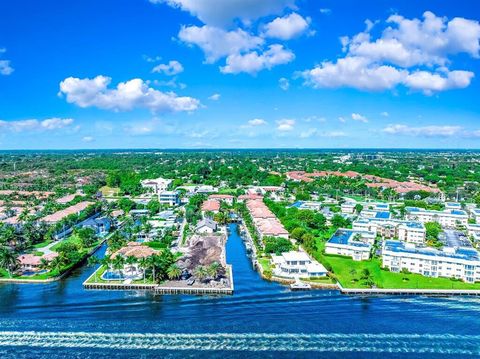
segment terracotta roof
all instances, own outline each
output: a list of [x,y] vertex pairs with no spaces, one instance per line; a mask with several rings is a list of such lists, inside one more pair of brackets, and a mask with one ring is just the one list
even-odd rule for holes
[[218,201],[214,200],[208,200],[202,203],[202,211],[219,211],[220,209],[220,204]]
[[92,202],[84,201],[56,212],[50,215],[44,217],[39,221],[43,221],[49,223],[55,223],[72,214],[74,214],[80,212],[84,210],[89,206],[93,204]]

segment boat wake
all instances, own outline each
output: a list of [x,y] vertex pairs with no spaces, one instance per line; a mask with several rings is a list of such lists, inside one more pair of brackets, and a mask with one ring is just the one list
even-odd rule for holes
[[0,334],[0,347],[59,348],[87,348],[127,350],[188,350],[211,351],[242,351],[257,352],[274,351],[285,352],[289,351],[308,352],[353,352],[376,353],[418,353],[472,355],[480,355],[480,349],[478,345],[480,335],[453,335],[445,334],[441,335],[401,334],[343,334],[339,333],[325,334],[237,333],[215,333],[199,334],[171,333],[167,334],[151,333],[139,334],[133,333],[68,332],[3,331]]

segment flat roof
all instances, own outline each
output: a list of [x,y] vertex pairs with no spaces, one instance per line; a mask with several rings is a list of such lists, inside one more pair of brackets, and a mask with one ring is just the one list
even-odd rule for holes
[[[332,236],[329,240],[328,243],[347,245],[349,245],[359,247],[366,247],[364,248],[370,247],[370,244],[361,242],[359,241],[349,241],[350,237],[355,234],[358,233],[363,233],[361,232],[363,231],[356,231],[348,229],[338,229]],[[363,232],[364,233],[374,233],[372,232]]]
[[405,242],[392,240],[388,240],[384,242],[384,249],[388,251],[399,253],[419,254],[424,255],[435,257],[449,258],[469,260],[476,261],[480,261],[480,256],[479,252],[474,249],[464,248],[460,248],[456,249],[454,253],[448,253],[444,251],[429,247],[406,247]]
[[375,214],[375,218],[378,218],[387,219],[391,217],[391,214],[388,212],[378,212]]

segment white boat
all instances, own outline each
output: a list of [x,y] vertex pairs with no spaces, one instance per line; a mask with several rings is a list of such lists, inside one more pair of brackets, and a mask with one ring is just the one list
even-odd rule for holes
[[295,283],[290,284],[290,288],[292,291],[295,290],[309,290],[311,289],[311,285],[303,282],[298,278],[297,277]]

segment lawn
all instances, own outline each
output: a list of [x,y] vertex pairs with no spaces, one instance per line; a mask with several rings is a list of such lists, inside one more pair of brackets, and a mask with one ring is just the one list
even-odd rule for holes
[[[125,281],[123,280],[105,280],[100,277],[107,271],[107,266],[102,265],[96,270],[97,274],[97,278],[95,280],[95,275],[93,275],[88,279],[87,283],[93,284],[94,283],[106,283],[117,284],[121,284]],[[151,279],[147,278],[146,277],[145,283],[143,279],[135,280],[131,283],[136,284],[155,284]]]
[[46,241],[33,245],[33,248],[37,249],[46,247],[48,245],[53,241],[51,240],[46,240]]
[[107,197],[118,196],[119,192],[119,188],[110,187],[106,186],[104,186],[100,188],[100,192],[101,191],[103,196]]
[[272,271],[272,266],[269,258],[265,258],[265,257],[263,258],[259,258],[258,261],[260,265],[261,265],[264,272],[267,271]]

